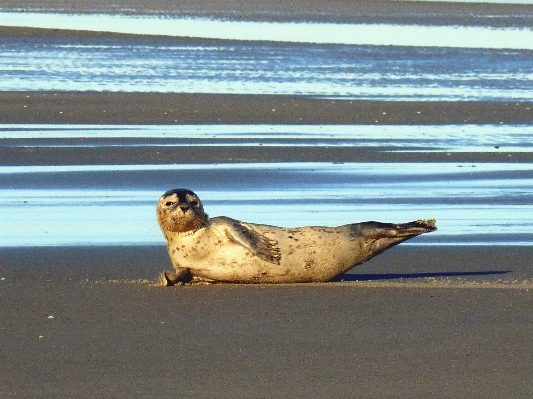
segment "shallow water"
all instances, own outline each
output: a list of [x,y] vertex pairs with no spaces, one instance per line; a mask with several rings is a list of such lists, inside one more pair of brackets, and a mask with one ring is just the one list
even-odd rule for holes
[[533,152],[532,125],[353,125],[157,125],[78,125],[0,124],[0,135],[4,140],[13,139],[13,146],[30,147],[100,147],[119,146],[123,147],[174,146],[217,146],[221,145],[244,146],[313,146],[373,148],[393,152],[493,152],[498,153]]
[[[237,25],[227,21],[152,19],[113,19],[132,33],[187,34],[210,39],[208,28],[230,23],[233,39],[261,40],[256,42],[199,40],[179,38],[0,37],[0,78],[3,90],[55,90],[214,93],[291,94],[354,99],[533,101],[533,42],[531,29],[448,28],[415,26],[315,24],[268,24],[259,30],[254,23]],[[432,164],[416,163],[293,163],[287,164],[11,166],[0,167],[0,246],[163,244],[155,218],[155,203],[163,191],[176,186],[190,187],[200,195],[210,216],[225,215],[252,222],[288,226],[311,225],[334,225],[367,220],[402,222],[423,218],[436,218],[439,231],[413,239],[409,244],[469,244],[530,245],[532,238],[533,163]],[[131,126],[1,125],[0,132],[4,145],[31,147],[93,147],[162,145],[173,146],[263,145],[373,148],[407,154],[414,152],[531,152],[531,126],[267,126]],[[85,16],[92,26],[83,26],[79,16],[60,15],[55,20],[44,14],[17,13],[14,26],[39,26],[36,17],[48,27],[108,30],[107,16]],[[238,36],[250,29],[261,32],[261,37]],[[163,31],[176,28],[176,21],[190,33]],[[316,43],[326,36],[326,28],[328,44]],[[5,14],[0,14],[2,23],[8,24]],[[22,24],[20,17],[34,20]]]
[[[193,188],[201,197],[210,216],[224,215],[252,222],[285,226],[314,225],[338,225],[352,222],[370,220],[401,222],[423,218],[438,218],[439,232],[417,238],[411,244],[485,244],[528,245],[533,237],[532,201],[533,197],[533,164],[479,164],[475,165],[449,164],[363,164],[290,163],[284,164],[162,165],[47,167],[0,167],[0,213],[2,217],[1,244],[5,246],[50,245],[159,244],[163,242],[155,218],[155,203],[164,190],[178,186]],[[16,188],[7,188],[7,178],[19,181]],[[121,181],[121,188],[113,188],[114,181]]]
[[[236,35],[248,31],[259,32],[261,41],[220,41],[154,37],[125,38],[13,37],[0,37],[0,78],[3,90],[51,90],[212,93],[287,94],[366,99],[409,100],[466,100],[533,101],[533,29],[501,29],[485,27],[438,27],[371,25],[366,26],[334,24],[282,24],[264,23],[283,36],[269,39],[270,30],[241,22],[144,18],[97,15],[73,16],[62,14],[1,13],[3,24],[104,30],[121,24],[106,22],[106,18],[115,18],[137,34],[151,27],[161,34],[166,23],[189,29],[199,26],[198,33],[178,32],[176,36],[189,35],[205,38],[212,36],[203,24],[215,24],[214,31],[220,31],[219,23],[231,25],[222,31]],[[316,43],[315,36],[323,37],[326,32],[337,32],[340,36],[327,44]],[[398,42],[369,42],[366,37],[402,40]],[[300,43],[288,42],[291,31],[300,38]],[[447,40],[445,43],[426,43],[426,38]],[[352,33],[342,32],[344,28],[362,29]],[[75,18],[86,19],[87,27]],[[71,19],[73,25],[62,26]],[[299,25],[311,27],[307,31]],[[348,44],[345,38],[354,38]],[[470,39],[480,43],[469,44]],[[429,32],[418,32],[423,28]]]
[[[290,226],[309,225],[335,225],[368,220],[401,222],[423,218],[438,218],[439,232],[415,239],[411,244],[493,244],[520,245],[529,244],[533,235],[533,163],[348,163],[340,164],[310,162],[306,163],[278,163],[167,165],[102,165],[0,166],[0,211],[2,227],[1,245],[160,244],[162,240],[154,215],[155,203],[162,192],[174,187],[189,187],[201,196],[210,215],[226,215],[251,222]],[[59,146],[143,146],[152,144],[217,146],[239,143],[253,146],[265,143],[288,146],[308,145],[330,147],[338,146],[373,147],[377,150],[405,153],[406,161],[412,151],[465,152],[532,151],[531,126],[476,125],[394,126],[369,125],[315,126],[272,125],[123,126],[104,125],[0,125],[4,145],[28,147]]]
[[378,24],[352,24],[328,23],[236,21],[201,18],[181,18],[165,16],[137,16],[94,14],[37,13],[27,12],[20,13],[0,12],[0,19],[3,26],[18,26],[51,29],[62,29],[146,35],[205,38],[210,39],[304,43],[348,44],[381,46],[452,47],[497,49],[526,49],[533,50],[533,29],[483,27],[402,25]]

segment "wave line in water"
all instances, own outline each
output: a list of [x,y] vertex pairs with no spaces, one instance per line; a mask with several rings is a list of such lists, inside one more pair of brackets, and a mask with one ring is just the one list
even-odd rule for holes
[[101,15],[88,15],[0,12],[0,19],[3,26],[94,31],[115,33],[233,40],[305,43],[326,43],[383,46],[449,47],[464,48],[521,49],[533,49],[533,29],[449,26],[398,25],[382,24],[355,24],[264,22],[218,20],[199,18],[164,18],[148,16]]

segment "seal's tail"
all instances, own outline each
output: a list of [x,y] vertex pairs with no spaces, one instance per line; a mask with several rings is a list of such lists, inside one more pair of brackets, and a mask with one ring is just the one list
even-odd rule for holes
[[437,230],[435,218],[428,220],[421,220],[400,224],[373,222],[367,222],[350,225],[354,237],[362,238],[369,246],[370,258],[393,246],[419,235]]

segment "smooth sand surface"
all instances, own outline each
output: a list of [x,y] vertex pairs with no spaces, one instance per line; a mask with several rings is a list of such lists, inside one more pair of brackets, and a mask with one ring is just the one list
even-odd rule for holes
[[309,98],[302,96],[197,94],[69,92],[0,92],[0,123],[54,123],[77,124],[414,124],[524,124],[533,122],[533,104],[525,102],[494,102],[390,101],[371,101]]
[[261,0],[226,0],[214,2],[210,0],[117,0],[110,1],[102,0],[93,0],[89,3],[82,1],[58,0],[49,0],[38,2],[34,0],[2,0],[2,8],[6,11],[10,9],[41,12],[102,13],[170,15],[190,17],[204,17],[227,18],[236,20],[305,21],[360,23],[387,23],[418,24],[459,25],[530,26],[533,19],[533,6],[525,4],[497,4],[437,2],[373,0],[331,0],[326,2],[319,0],[299,0],[283,1]]
[[253,286],[219,284],[207,286],[161,287],[150,285],[152,278],[169,263],[163,246],[146,247],[22,248],[0,250],[1,343],[0,396],[4,398],[27,397],[54,398],[63,397],[144,398],[207,397],[230,398],[352,397],[365,398],[426,398],[430,397],[507,398],[527,397],[533,389],[530,364],[533,360],[531,344],[533,295],[530,265],[532,250],[528,247],[396,247],[342,277],[348,282],[320,284]]
[[[10,254],[0,252],[10,265],[1,269],[0,289],[2,322],[1,331],[0,396],[4,398],[27,397],[49,398],[68,397],[142,398],[209,397],[228,398],[347,397],[370,398],[426,398],[430,397],[507,398],[528,397],[533,388],[530,365],[533,360],[531,336],[533,297],[528,288],[510,284],[506,287],[488,284],[460,288],[451,284],[391,285],[344,283],[262,286],[223,285],[161,288],[149,285],[143,278],[150,267],[150,275],[165,263],[163,247],[147,248],[91,248],[83,249],[34,252],[30,249]],[[479,265],[485,261],[494,269],[489,256],[479,256],[470,270],[485,269]],[[434,268],[440,272],[449,272],[460,254],[471,260],[467,252],[459,250],[448,268]],[[398,261],[410,256],[405,251]],[[426,270],[423,259],[417,265]]]
[[176,289],[153,288],[142,284],[50,281],[41,283],[13,284],[2,288],[3,313],[7,322],[2,333],[1,396],[33,398],[83,397],[122,398],[289,398],[293,397],[424,398],[432,397],[505,398],[529,397],[533,386],[531,380],[531,293],[524,290],[474,290],[382,288],[354,288],[347,286],[223,286]]

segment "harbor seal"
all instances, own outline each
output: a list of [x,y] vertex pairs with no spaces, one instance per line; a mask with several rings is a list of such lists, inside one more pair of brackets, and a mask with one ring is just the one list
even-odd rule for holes
[[337,227],[322,227],[314,226],[295,228],[285,228],[267,225],[247,223],[227,217],[208,217],[198,196],[192,190],[179,188],[166,191],[159,200],[156,209],[158,222],[166,240],[169,255],[174,271],[165,270],[158,279],[161,285],[170,285],[197,282],[259,283],[289,283],[326,282],[379,254],[391,247],[418,235],[436,230],[435,220],[420,220],[402,224],[381,223],[373,221],[349,224]]

